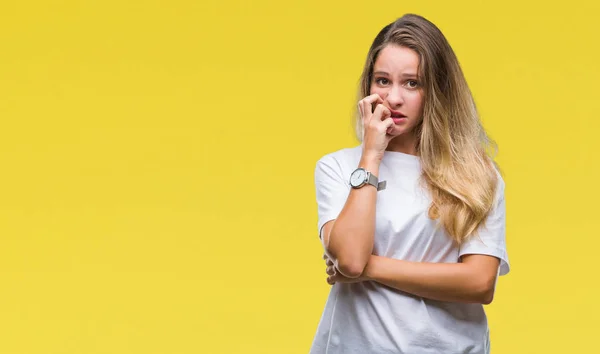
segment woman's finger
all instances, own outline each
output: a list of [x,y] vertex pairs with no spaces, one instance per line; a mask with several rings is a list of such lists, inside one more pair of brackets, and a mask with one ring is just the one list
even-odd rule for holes
[[359,111],[363,120],[366,121],[370,120],[370,119],[372,115],[372,105],[376,103],[383,103],[383,101],[379,95],[378,94],[374,94],[366,97],[359,101]]
[[384,126],[386,130],[386,134],[390,136],[390,140],[396,136],[394,136],[392,135],[393,131],[393,126],[394,128],[395,124],[392,118],[386,118],[386,119],[382,121],[382,123]]
[[[367,96],[362,99],[359,101],[359,105],[363,108],[363,113],[367,113],[372,112],[372,105],[376,103],[383,103],[383,101],[379,94],[374,94]],[[370,108],[366,111],[365,108]]]
[[389,118],[385,118],[382,122],[383,125],[387,128],[393,127],[395,124],[392,118],[388,117]]
[[373,113],[373,118],[375,118],[375,123],[382,121],[387,118],[391,117],[391,111],[386,107],[382,104],[378,104],[375,109]]
[[391,112],[383,104],[378,104],[374,112],[371,120],[368,127],[365,127],[365,129],[373,130],[378,132],[384,135],[389,133],[390,121],[394,124],[390,117],[391,117]]

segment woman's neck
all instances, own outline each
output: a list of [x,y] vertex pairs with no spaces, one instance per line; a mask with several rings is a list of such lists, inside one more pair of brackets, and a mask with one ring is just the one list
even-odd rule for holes
[[391,140],[387,146],[386,151],[391,151],[403,153],[413,155],[417,155],[416,146],[416,138],[412,134],[408,135],[403,134],[396,137]]

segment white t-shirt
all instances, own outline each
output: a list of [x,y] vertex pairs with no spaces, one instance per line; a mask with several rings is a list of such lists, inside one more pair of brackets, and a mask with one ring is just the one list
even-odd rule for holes
[[[431,300],[400,291],[372,281],[351,284],[337,283],[332,286],[311,348],[310,354],[328,353],[360,354],[407,353],[413,354],[430,353],[489,353],[489,334],[486,317],[482,304],[453,303]],[[463,254],[482,254],[495,256],[501,260],[499,275],[508,274],[509,266],[505,243],[505,216],[504,183],[500,176],[494,207],[486,222],[486,227],[479,230],[478,237],[471,238],[460,247],[448,237],[442,226],[436,229],[436,222],[428,217],[428,210],[431,200],[428,194],[419,184],[420,160],[416,156],[395,152],[385,152],[380,166],[378,179],[387,183],[386,189],[377,192],[375,237],[373,253],[380,256],[410,261],[427,262],[456,263]],[[350,190],[349,177],[358,166],[363,148],[359,145],[353,148],[343,149],[326,155],[318,161],[315,172],[319,233],[325,223],[337,218],[344,205]]]

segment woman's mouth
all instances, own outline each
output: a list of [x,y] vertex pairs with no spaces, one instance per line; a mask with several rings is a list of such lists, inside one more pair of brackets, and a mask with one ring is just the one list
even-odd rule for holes
[[407,121],[407,117],[402,113],[397,111],[391,111],[391,117],[393,120],[395,124],[401,124]]

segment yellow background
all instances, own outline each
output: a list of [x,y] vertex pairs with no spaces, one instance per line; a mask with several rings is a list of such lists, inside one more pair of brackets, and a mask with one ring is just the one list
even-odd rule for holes
[[356,143],[350,123],[356,87],[369,44],[382,27],[408,11],[424,15],[441,28],[458,55],[489,133],[500,145],[499,159],[507,182],[508,243],[512,272],[499,281],[494,304],[487,306],[494,353],[600,353],[597,337],[600,317],[598,183],[599,118],[597,113],[600,52],[597,37],[598,1],[573,1],[552,6],[546,2],[402,1],[74,1],[2,1],[0,13],[0,354],[98,353],[308,353],[328,291],[317,233],[313,175],[316,159],[327,153]]

